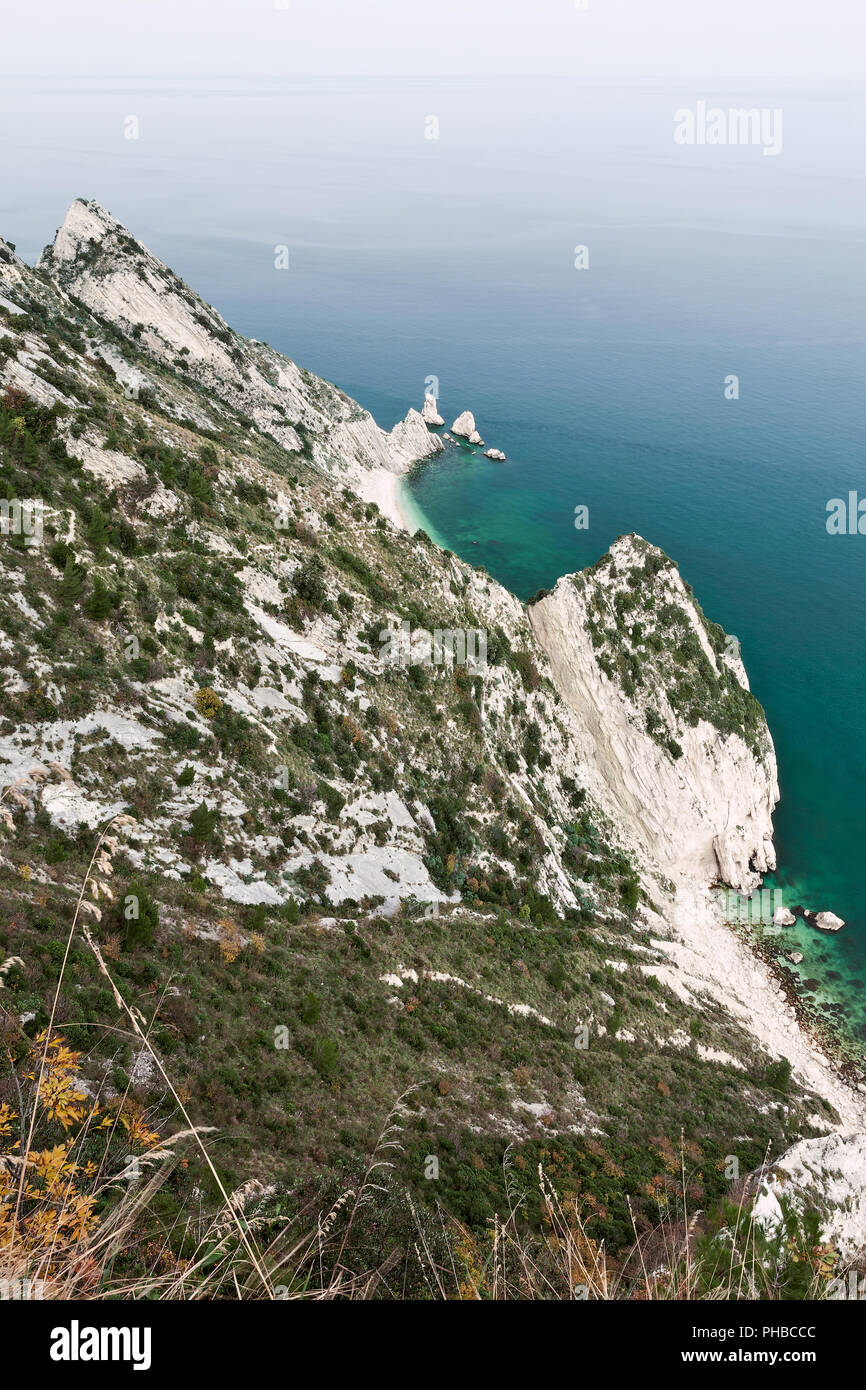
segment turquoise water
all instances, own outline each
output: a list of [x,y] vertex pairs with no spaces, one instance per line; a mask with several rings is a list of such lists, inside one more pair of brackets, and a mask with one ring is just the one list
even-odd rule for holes
[[[0,93],[0,117],[15,111],[27,138],[0,137],[4,172],[0,230],[33,258],[76,195],[96,196],[219,309],[238,330],[268,341],[355,395],[387,426],[423,400],[425,378],[438,376],[443,416],[471,408],[487,444],[506,450],[504,465],[455,450],[412,472],[410,494],[436,537],[525,598],[563,573],[592,562],[622,533],[636,530],[675,557],[708,615],[739,637],[754,690],[766,708],[779,759],[782,801],[775,820],[780,883],[794,902],[839,913],[849,925],[832,939],[798,924],[784,938],[807,955],[799,974],[821,984],[813,998],[843,1005],[850,1035],[866,1039],[866,880],[861,870],[866,776],[866,536],[827,536],[825,503],[866,485],[864,144],[866,108],[862,95],[837,90],[708,92],[550,82],[288,82],[174,84],[19,84]],[[775,159],[753,148],[680,148],[672,141],[672,112],[701,99],[784,108],[784,149]],[[140,116],[142,139],[125,145],[118,132],[130,110]],[[291,271],[273,269],[277,244],[290,245]],[[573,529],[577,504],[590,507],[590,530]],[[428,113],[440,118],[439,141],[423,138]],[[589,246],[590,269],[574,270],[577,244]],[[724,379],[739,376],[740,399],[725,400]]]

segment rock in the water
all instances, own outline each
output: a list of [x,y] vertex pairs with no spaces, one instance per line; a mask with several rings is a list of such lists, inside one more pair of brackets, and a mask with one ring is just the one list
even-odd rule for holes
[[778,926],[790,926],[795,924],[796,920],[794,913],[787,908],[783,906],[776,909],[773,915],[773,925]]
[[456,418],[451,428],[452,434],[468,439],[477,431],[473,414],[469,411],[465,411]]
[[788,953],[787,958],[792,964],[798,965],[803,962],[804,957],[802,953],[795,951]]
[[445,422],[443,418],[438,412],[436,399],[430,395],[426,395],[421,414],[424,421],[428,426],[436,427],[444,425]]
[[492,460],[499,461],[505,461],[506,457],[505,453],[495,448],[486,449],[484,456]]
[[845,925],[844,920],[833,913],[829,911],[823,911],[818,913],[815,920],[815,924],[822,930],[830,932],[835,932],[841,929]]
[[469,442],[474,445],[479,445],[483,446],[484,441],[477,430],[474,430],[469,437]]

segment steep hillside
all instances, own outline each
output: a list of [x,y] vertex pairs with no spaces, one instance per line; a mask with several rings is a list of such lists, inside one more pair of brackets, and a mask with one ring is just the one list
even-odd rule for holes
[[[626,1198],[645,1230],[674,1186],[683,1131],[697,1201],[706,1207],[730,1190],[730,1155],[743,1175],[796,1140],[863,1126],[863,1098],[815,1048],[773,977],[722,924],[707,891],[716,882],[747,890],[773,861],[770,816],[778,795],[772,740],[736,653],[701,611],[670,560],[638,537],[621,538],[592,571],[566,578],[527,610],[483,572],[392,525],[371,500],[378,479],[442,448],[415,410],[388,436],[358,404],[265,345],[243,339],[98,205],[79,201],[33,271],[0,241],[0,473],[7,502],[0,601],[0,784],[7,789],[0,855],[0,950],[13,958],[0,1001],[5,1039],[19,1060],[48,1021],[66,938],[99,830],[117,812],[133,816],[85,913],[124,999],[140,1012],[195,1121],[218,1127],[213,1152],[228,1184],[256,1177],[289,1204],[357,1181],[394,1107],[402,1133],[393,1182],[480,1229],[516,1184],[538,1229],[537,1163],[587,1204],[593,1235],[619,1247],[632,1237]],[[93,954],[74,936],[55,1013],[91,1095],[130,1096],[165,1133],[180,1122],[146,1048],[116,1028],[115,1000]],[[206,1177],[195,1161],[173,1175],[165,1223]],[[14,1078],[2,1076],[0,1104],[14,1100]]]

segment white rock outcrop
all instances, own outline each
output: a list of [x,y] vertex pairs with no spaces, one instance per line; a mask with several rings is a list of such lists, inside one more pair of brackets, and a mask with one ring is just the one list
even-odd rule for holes
[[785,927],[794,925],[796,921],[796,915],[787,908],[783,906],[776,909],[773,915],[773,925]]
[[432,456],[443,451],[444,445],[439,437],[429,432],[420,412],[410,408],[404,420],[397,423],[389,435],[388,444],[389,466],[394,473],[405,473],[413,462]]
[[817,1210],[821,1218],[823,1238],[834,1246],[845,1259],[854,1259],[866,1249],[866,1133],[847,1135],[836,1134],[800,1141],[792,1146],[760,1181],[754,1212],[755,1220],[769,1231],[777,1230],[782,1222],[782,1201],[787,1200],[795,1211]]
[[459,437],[469,439],[473,433],[476,433],[476,426],[473,414],[468,411],[464,411],[455,420],[451,428],[451,433]]
[[[532,630],[549,658],[555,685],[586,733],[586,758],[630,831],[655,863],[671,876],[683,873],[704,884],[720,882],[747,893],[757,886],[762,873],[775,867],[771,816],[779,797],[775,754],[769,733],[763,725],[763,752],[759,758],[739,734],[724,732],[703,718],[692,724],[679,717],[664,689],[659,690],[652,652],[638,643],[637,668],[643,663],[647,681],[627,693],[627,683],[604,669],[592,637],[620,604],[630,604],[636,589],[627,582],[650,559],[655,571],[649,582],[655,612],[668,608],[684,615],[689,641],[699,647],[711,669],[718,673],[723,660],[739,685],[749,687],[738,655],[719,656],[711,646],[703,620],[673,563],[638,537],[626,536],[612,546],[608,566],[560,579],[552,591],[528,608]],[[660,733],[682,749],[677,757],[647,730],[649,719],[661,720]],[[650,694],[654,708],[648,713]]]
[[431,395],[426,395],[421,414],[426,425],[433,427],[438,427],[445,424],[445,420],[438,412],[436,399]]
[[844,920],[839,917],[835,914],[829,911],[822,911],[817,914],[815,921],[818,928],[824,931],[831,932],[838,932],[845,924]]
[[477,430],[474,430],[469,436],[469,443],[483,447],[484,441]]
[[495,448],[490,448],[484,451],[484,456],[495,461],[505,461],[507,457],[505,453]]

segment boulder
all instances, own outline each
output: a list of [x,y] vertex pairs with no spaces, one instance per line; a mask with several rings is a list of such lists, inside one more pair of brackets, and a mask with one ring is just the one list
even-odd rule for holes
[[495,448],[490,448],[485,451],[484,456],[495,461],[505,461],[506,457],[505,453]]
[[471,412],[465,411],[456,418],[451,428],[452,434],[468,439],[476,432],[474,417]]
[[426,395],[421,414],[425,424],[431,427],[443,426],[445,422],[442,416],[438,413],[436,400],[432,395]]
[[804,958],[803,954],[797,951],[788,952],[787,958],[793,965],[798,965],[802,962]]
[[478,431],[474,430],[469,436],[469,442],[470,444],[483,446],[484,442]]
[[841,929],[845,925],[844,920],[833,913],[829,911],[823,911],[818,913],[815,920],[815,924],[819,929],[830,932],[835,932]]
[[773,925],[778,926],[791,926],[797,921],[793,911],[783,906],[776,909],[773,915]]

